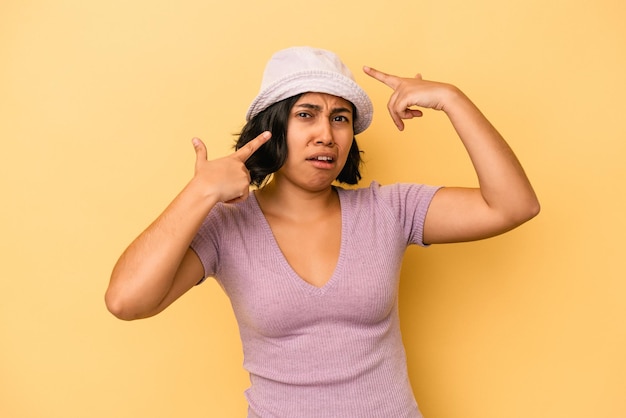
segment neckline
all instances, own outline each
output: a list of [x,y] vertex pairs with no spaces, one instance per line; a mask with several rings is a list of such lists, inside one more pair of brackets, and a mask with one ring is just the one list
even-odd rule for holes
[[261,208],[256,196],[255,192],[250,193],[253,203],[254,209],[266,235],[271,245],[271,250],[279,261],[281,266],[288,274],[292,282],[305,291],[312,294],[323,295],[334,286],[343,267],[347,242],[347,218],[344,203],[342,188],[333,186],[337,193],[339,199],[341,216],[341,236],[339,253],[335,267],[330,277],[322,286],[318,287],[308,282],[297,273],[290,264],[280,248],[267,219]]

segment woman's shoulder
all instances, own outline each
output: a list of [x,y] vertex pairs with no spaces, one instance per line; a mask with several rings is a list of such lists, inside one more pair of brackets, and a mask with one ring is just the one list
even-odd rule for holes
[[399,183],[384,185],[381,184],[377,181],[373,181],[367,186],[346,188],[338,187],[337,188],[343,206],[347,208],[354,207],[354,208],[363,209],[366,207],[376,206],[382,204],[386,204],[390,201],[390,197],[393,196],[395,190],[399,187]]
[[257,218],[259,209],[258,208],[258,204],[253,193],[251,193],[245,201],[234,203],[227,203],[219,202],[213,207],[205,219],[203,223],[205,226],[210,225],[221,228],[245,224],[249,220],[254,223],[252,220]]
[[375,180],[373,180],[368,186],[353,188],[343,188],[339,186],[335,186],[340,194],[345,196],[354,198],[359,197],[388,197],[399,194],[422,193],[437,189],[441,186],[434,186],[417,183],[409,183],[397,182],[384,185]]
[[404,183],[400,182],[383,185],[376,181],[372,181],[368,186],[364,187],[343,189],[338,187],[339,194],[343,202],[358,206],[367,205],[382,205],[394,208],[401,208],[407,206],[411,206],[429,204],[436,191],[442,186],[435,186],[416,183]]

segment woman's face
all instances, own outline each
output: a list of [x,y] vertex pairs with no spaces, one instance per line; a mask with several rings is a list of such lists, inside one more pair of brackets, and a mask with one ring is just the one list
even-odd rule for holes
[[288,153],[286,162],[275,175],[275,180],[287,180],[301,187],[312,190],[319,190],[329,187],[339,174],[346,162],[354,136],[353,127],[353,108],[351,103],[343,98],[323,93],[306,93],[299,98],[290,111],[287,127],[287,141]]

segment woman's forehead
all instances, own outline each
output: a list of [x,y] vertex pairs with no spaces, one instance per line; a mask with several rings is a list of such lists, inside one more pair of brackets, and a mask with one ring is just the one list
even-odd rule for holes
[[339,107],[345,107],[352,110],[352,103],[345,99],[344,98],[326,93],[312,92],[307,92],[302,95],[295,104],[296,105],[304,103],[322,104],[326,104],[330,107],[334,108]]

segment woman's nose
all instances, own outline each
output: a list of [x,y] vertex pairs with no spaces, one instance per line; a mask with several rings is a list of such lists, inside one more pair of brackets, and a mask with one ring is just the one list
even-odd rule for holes
[[320,127],[317,133],[317,136],[314,143],[321,145],[325,145],[329,146],[334,144],[334,142],[331,125],[329,121],[320,122]]

